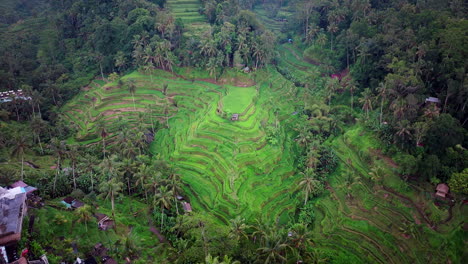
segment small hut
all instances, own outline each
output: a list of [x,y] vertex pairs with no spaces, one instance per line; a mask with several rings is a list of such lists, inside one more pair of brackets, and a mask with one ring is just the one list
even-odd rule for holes
[[447,184],[443,183],[439,183],[436,188],[436,192],[435,194],[437,197],[446,198],[446,196],[449,192],[449,188]]
[[231,121],[238,121],[239,119],[239,114],[233,114],[231,118]]
[[95,216],[97,219],[98,223],[98,227],[100,230],[104,230],[104,231],[114,227],[115,223],[114,221],[110,219],[107,215],[100,213],[96,213]]
[[72,197],[66,197],[60,202],[65,205],[67,209],[76,209],[81,207],[85,205],[84,203],[77,199],[75,199]]

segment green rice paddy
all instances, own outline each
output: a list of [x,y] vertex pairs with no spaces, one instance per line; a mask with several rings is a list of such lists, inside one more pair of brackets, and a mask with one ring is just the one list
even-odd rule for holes
[[[77,135],[72,140],[86,145],[100,140],[96,132],[96,122],[105,122],[111,134],[117,131],[115,119],[128,120],[129,124],[136,126],[140,111],[144,113],[142,120],[149,127],[152,118],[164,124],[168,118],[168,127],[159,130],[151,147],[152,154],[166,160],[174,166],[184,182],[184,189],[195,211],[204,213],[222,224],[239,215],[250,221],[259,218],[274,224],[285,224],[293,220],[302,199],[297,188],[300,179],[294,159],[297,154],[294,131],[290,128],[298,121],[297,115],[291,115],[299,106],[296,98],[301,96],[302,91],[271,67],[246,76],[255,79],[255,84],[249,87],[237,87],[229,84],[221,85],[203,81],[191,81],[176,77],[167,72],[155,71],[151,77],[137,72],[126,75],[122,79],[134,79],[138,86],[135,96],[135,107],[131,94],[123,88],[97,80],[90,85],[90,90],[82,93],[63,108],[64,117],[78,129]],[[334,263],[446,263],[449,256],[454,263],[460,263],[464,250],[462,223],[467,208],[458,203],[450,209],[455,217],[449,219],[449,209],[436,207],[431,196],[432,189],[417,189],[400,179],[395,172],[394,164],[376,154],[371,148],[379,149],[379,141],[362,127],[358,125],[347,129],[344,135],[329,139],[326,143],[335,150],[340,161],[337,169],[329,178],[326,193],[314,201],[316,219],[313,229],[316,247]],[[315,71],[315,67],[297,57],[298,49],[292,45],[288,50],[282,50],[280,64],[288,65],[296,76],[306,76]],[[272,145],[267,140],[266,127],[275,123],[279,121],[278,144]],[[383,166],[385,174],[378,182],[368,174],[374,166]],[[232,113],[240,114],[239,122],[229,120]],[[162,89],[165,83],[169,85],[165,96]]]

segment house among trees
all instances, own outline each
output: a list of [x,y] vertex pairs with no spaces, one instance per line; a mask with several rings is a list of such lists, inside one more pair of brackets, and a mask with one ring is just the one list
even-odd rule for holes
[[0,103],[10,102],[14,99],[27,100],[31,100],[32,98],[28,96],[25,96],[22,90],[19,90],[15,91],[11,90],[11,91],[0,92]]
[[434,97],[429,97],[425,99],[425,103],[430,103],[439,104],[440,102],[440,100],[438,98]]
[[79,200],[72,197],[66,197],[60,202],[65,205],[67,209],[76,209],[80,207],[84,206],[84,203],[80,201]]
[[28,195],[37,190],[37,188],[30,186],[22,181],[18,181],[8,186],[11,188],[15,188],[19,187],[24,189],[24,193],[25,191],[27,195]]
[[98,223],[98,227],[100,230],[104,230],[104,231],[114,227],[115,223],[114,221],[110,219],[107,215],[100,213],[96,213],[95,216],[97,219]]
[[17,255],[17,244],[21,237],[23,218],[25,216],[27,208],[26,203],[26,199],[27,195],[24,189],[20,187],[16,187],[11,189],[7,189],[0,187],[0,263],[11,263],[20,259]]
[[436,197],[446,198],[447,194],[449,193],[449,189],[448,185],[444,183],[441,183],[437,185],[436,190],[436,194],[435,192]]
[[192,209],[190,203],[186,202],[182,202],[183,208],[185,212],[192,212]]
[[238,121],[239,119],[239,114],[233,114],[231,118],[231,121]]

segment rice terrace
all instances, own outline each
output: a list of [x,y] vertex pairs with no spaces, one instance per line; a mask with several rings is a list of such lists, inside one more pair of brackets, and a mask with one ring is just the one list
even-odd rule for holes
[[460,1],[334,1],[289,0],[241,1],[223,0],[59,1],[39,0],[28,2],[5,0],[0,9],[0,77],[0,263],[213,263],[466,263],[468,171],[466,92],[466,5]]

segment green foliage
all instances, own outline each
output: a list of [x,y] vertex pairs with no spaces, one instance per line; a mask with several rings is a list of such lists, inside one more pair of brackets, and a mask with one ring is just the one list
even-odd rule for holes
[[449,185],[451,189],[451,191],[464,194],[468,194],[468,169],[464,169],[462,172],[458,173],[453,173],[448,182]]
[[313,203],[309,203],[304,206],[304,207],[300,209],[298,221],[306,225],[310,228],[313,228],[315,219],[316,219],[315,212],[315,207]]

